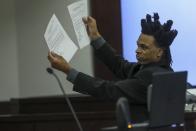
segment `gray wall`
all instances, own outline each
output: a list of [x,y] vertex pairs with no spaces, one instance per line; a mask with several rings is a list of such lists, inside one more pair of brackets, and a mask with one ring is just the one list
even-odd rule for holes
[[[48,49],[43,36],[47,25],[53,13],[55,13],[73,41],[76,42],[76,38],[71,22],[70,17],[67,11],[66,6],[75,1],[71,0],[15,0],[15,7],[11,1],[12,7],[11,9],[15,10],[15,20],[16,26],[14,26],[14,18],[13,21],[13,27],[10,27],[15,36],[18,36],[12,39],[10,47],[7,45],[10,39],[10,36],[7,36],[6,40],[5,44],[7,49],[5,50],[6,54],[2,55],[10,54],[7,52],[11,49],[13,50],[9,57],[5,57],[1,55],[2,59],[9,59],[6,65],[10,65],[14,67],[14,69],[9,69],[8,66],[4,66],[4,70],[0,69],[5,72],[0,75],[1,81],[5,74],[15,78],[3,78],[7,81],[13,81],[13,87],[8,88],[4,88],[8,97],[6,98],[15,97],[29,97],[44,96],[57,95],[61,94],[60,90],[55,79],[51,76],[46,73],[46,67],[50,66],[47,57]],[[92,66],[91,48],[89,46],[78,51],[70,63],[72,66],[80,71],[93,75]],[[66,76],[62,72],[56,71],[60,78],[63,83],[65,90],[66,88],[67,93],[72,94],[72,84],[66,81]],[[18,95],[9,94],[8,92],[13,89],[10,88],[16,88],[16,93],[19,92]],[[6,8],[9,9],[6,15],[10,15],[10,8]],[[10,83],[6,85],[4,83],[0,86],[9,86]],[[1,43],[0,48],[2,49],[3,45]],[[1,24],[1,26],[5,26],[5,24]],[[1,87],[0,92],[3,91]],[[15,73],[13,76],[13,71]],[[4,97],[0,97],[0,99]]]
[[11,96],[14,97],[18,97],[19,95],[19,89],[18,70],[18,62],[17,41],[16,34],[15,15],[14,16],[15,12],[14,0],[1,0],[0,3],[0,61],[0,100],[6,100],[10,98]]

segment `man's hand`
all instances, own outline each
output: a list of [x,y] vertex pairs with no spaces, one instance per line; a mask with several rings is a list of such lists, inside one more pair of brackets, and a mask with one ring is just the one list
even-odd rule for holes
[[96,21],[95,19],[89,16],[87,18],[83,18],[83,21],[86,26],[87,32],[91,40],[94,40],[102,36],[100,34],[98,31]]
[[63,57],[58,55],[57,54],[53,52],[49,52],[48,55],[48,59],[50,62],[52,67],[63,72],[67,74],[70,70],[71,68],[71,67]]

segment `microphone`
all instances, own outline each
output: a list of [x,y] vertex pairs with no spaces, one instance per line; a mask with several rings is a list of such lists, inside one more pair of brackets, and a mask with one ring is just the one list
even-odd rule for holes
[[46,69],[49,74],[53,74],[54,73],[52,69],[50,68],[48,68]]
[[102,131],[128,131],[136,125],[132,124],[131,125],[130,114],[130,113],[128,101],[126,98],[122,97],[118,99],[116,106],[116,112],[117,126],[108,127],[102,128]]
[[119,129],[124,131],[128,131],[131,127],[132,129],[132,126],[130,118],[130,113],[128,101],[126,98],[122,97],[120,98],[119,98],[118,102],[117,100],[116,110],[117,124]]
[[79,120],[71,103],[67,95],[66,94],[66,93],[61,83],[59,78],[58,77],[54,72],[53,69],[48,67],[46,70],[47,72],[55,77],[59,85],[59,87],[60,87],[63,94],[63,96],[64,96],[69,108],[70,108],[71,112],[73,116],[80,131],[83,131],[83,129]]

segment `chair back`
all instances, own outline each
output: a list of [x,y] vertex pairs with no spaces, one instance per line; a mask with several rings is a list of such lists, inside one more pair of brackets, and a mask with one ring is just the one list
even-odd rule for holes
[[183,124],[184,122],[184,115],[185,99],[186,89],[187,77],[187,73],[188,72],[185,71],[181,72],[169,72],[159,73],[153,74],[153,80],[148,92],[151,97],[148,98],[149,119],[149,126],[152,127],[159,127],[163,126],[179,124]]

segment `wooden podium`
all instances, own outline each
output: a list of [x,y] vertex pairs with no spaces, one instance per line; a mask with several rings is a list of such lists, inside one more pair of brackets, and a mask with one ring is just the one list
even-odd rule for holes
[[[29,98],[19,99],[12,99],[8,102],[0,103],[0,131],[79,131],[79,130],[67,105],[64,98],[61,96],[56,96],[52,97]],[[105,102],[105,101],[86,96],[70,96],[71,101],[80,121],[84,131],[100,131],[101,128],[116,125],[115,110],[115,103],[111,102]],[[196,130],[196,112],[185,113],[185,130],[190,131]],[[135,106],[141,106],[139,105],[132,105]],[[158,131],[153,129],[152,131]],[[161,131],[160,129],[157,130]]]

